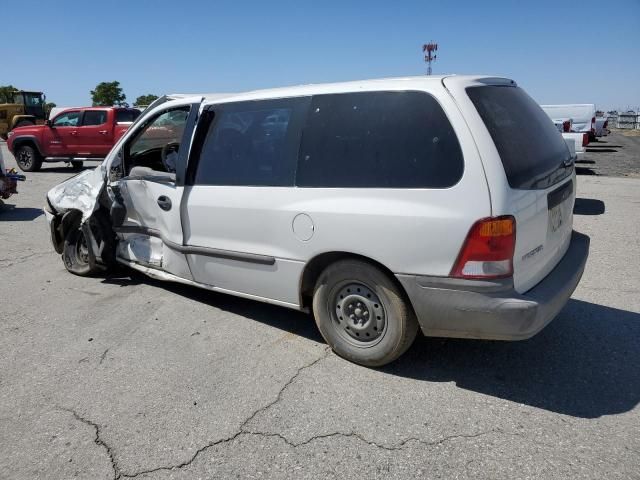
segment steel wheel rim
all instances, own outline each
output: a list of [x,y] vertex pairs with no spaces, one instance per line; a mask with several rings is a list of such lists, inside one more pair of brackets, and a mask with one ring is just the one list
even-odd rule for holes
[[30,168],[33,162],[33,160],[31,152],[25,151],[21,151],[19,154],[18,163],[19,163],[26,168]]
[[341,337],[353,344],[360,346],[373,346],[381,341],[387,329],[387,316],[383,305],[375,291],[361,282],[349,281],[334,289],[335,293],[332,298],[332,305],[334,326]]

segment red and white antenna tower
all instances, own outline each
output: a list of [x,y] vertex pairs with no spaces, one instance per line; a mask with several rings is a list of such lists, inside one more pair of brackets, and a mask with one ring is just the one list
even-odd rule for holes
[[434,52],[436,52],[438,48],[438,44],[431,41],[429,43],[422,46],[422,50],[424,54],[424,60],[428,66],[427,71],[427,75],[432,75],[432,65],[431,67],[432,62],[436,60],[437,56]]

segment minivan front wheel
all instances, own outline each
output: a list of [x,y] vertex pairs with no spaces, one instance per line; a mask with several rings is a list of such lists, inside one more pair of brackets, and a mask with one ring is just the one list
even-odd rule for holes
[[71,273],[82,276],[87,276],[97,272],[97,269],[91,265],[89,251],[89,245],[81,227],[78,226],[67,233],[64,244],[62,255],[63,262],[67,270]]
[[413,312],[396,284],[382,271],[370,264],[356,260],[342,260],[327,267],[320,276],[316,284],[313,299],[313,309],[316,322],[323,337],[337,354],[351,361],[365,366],[376,367],[389,363],[396,359],[409,348],[416,336],[418,325]]

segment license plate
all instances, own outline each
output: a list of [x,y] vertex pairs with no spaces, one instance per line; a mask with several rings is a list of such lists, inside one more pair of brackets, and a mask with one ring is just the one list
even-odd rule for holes
[[549,232],[554,233],[561,229],[564,223],[570,219],[566,216],[571,212],[565,212],[563,207],[565,207],[566,203],[570,198],[573,191],[573,182],[570,181],[552,192],[548,194],[547,200],[548,202],[548,218]]
[[562,227],[563,221],[563,213],[562,204],[556,206],[549,210],[549,229],[553,234],[557,231]]

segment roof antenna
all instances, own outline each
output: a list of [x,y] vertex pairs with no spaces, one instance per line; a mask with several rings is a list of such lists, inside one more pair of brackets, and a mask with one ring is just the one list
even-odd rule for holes
[[427,75],[432,75],[432,63],[436,60],[437,56],[434,52],[438,50],[438,44],[431,41],[427,44],[423,44],[422,49],[424,56],[424,60],[428,66],[427,71]]

